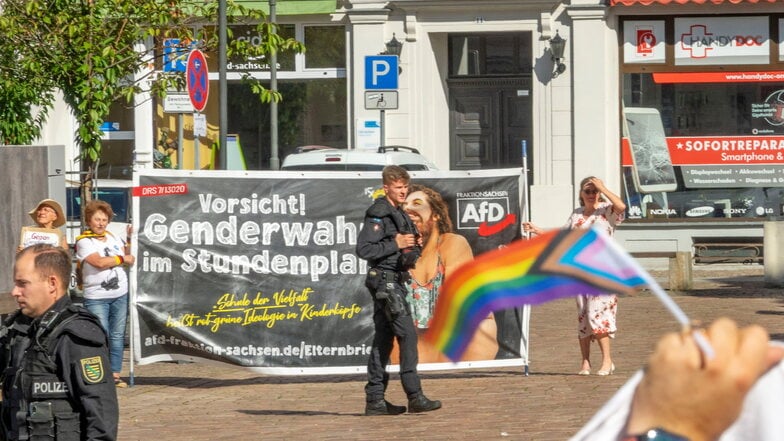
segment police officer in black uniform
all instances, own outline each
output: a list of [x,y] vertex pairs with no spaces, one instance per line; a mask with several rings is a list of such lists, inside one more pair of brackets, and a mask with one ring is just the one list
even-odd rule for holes
[[385,400],[384,395],[389,379],[386,369],[393,346],[393,339],[397,338],[400,351],[400,378],[408,399],[408,411],[412,413],[432,411],[441,408],[441,401],[430,400],[423,394],[417,370],[418,356],[416,331],[405,296],[404,284],[409,278],[408,270],[414,266],[421,250],[421,240],[412,221],[401,207],[407,196],[410,178],[408,172],[401,167],[392,165],[384,168],[382,175],[385,197],[378,198],[366,212],[363,227],[359,235],[356,250],[358,256],[368,261],[370,267],[365,283],[374,298],[374,323],[375,333],[368,365],[368,382],[365,388],[366,396],[365,415],[394,415],[406,412],[406,406],[397,406]]
[[66,293],[71,271],[71,258],[65,250],[47,245],[35,245],[22,250],[15,258],[13,295],[19,306],[0,326],[0,376],[3,398],[0,408],[1,424],[0,438],[6,440],[47,440],[66,441],[89,440],[113,440],[117,438],[118,416],[118,403],[109,363],[106,335],[97,318],[84,308],[73,305]]

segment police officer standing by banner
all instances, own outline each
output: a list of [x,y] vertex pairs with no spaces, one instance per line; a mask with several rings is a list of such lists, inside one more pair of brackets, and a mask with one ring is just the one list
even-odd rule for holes
[[374,298],[374,312],[373,317],[375,333],[368,363],[368,382],[365,388],[366,396],[365,415],[394,415],[404,413],[407,407],[395,405],[385,400],[384,395],[390,375],[386,371],[393,345],[393,339],[397,338],[400,351],[400,376],[403,388],[408,397],[408,411],[412,413],[432,411],[441,408],[441,401],[428,399],[423,393],[417,370],[418,359],[416,331],[405,296],[404,284],[409,278],[408,270],[414,266],[421,252],[421,239],[412,221],[402,208],[408,192],[410,177],[407,171],[399,166],[392,165],[384,168],[382,174],[384,197],[378,198],[366,212],[363,228],[359,234],[356,248],[357,256],[367,260],[370,268],[365,283]]
[[88,440],[115,440],[117,436],[118,418],[118,406],[116,390],[110,373],[106,335],[97,319],[87,310],[72,304],[66,293],[71,271],[71,260],[67,251],[47,245],[34,245],[23,250],[16,257],[14,269],[14,287],[11,294],[20,306],[0,327],[0,366],[3,399],[1,409],[2,423],[1,440],[48,440],[65,441]]

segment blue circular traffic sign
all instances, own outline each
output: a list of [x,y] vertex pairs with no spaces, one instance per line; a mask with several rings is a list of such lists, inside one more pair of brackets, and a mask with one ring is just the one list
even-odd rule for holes
[[209,76],[206,59],[203,53],[196,48],[189,53],[186,64],[186,84],[189,97],[194,109],[199,112],[203,111],[207,103],[209,92]]

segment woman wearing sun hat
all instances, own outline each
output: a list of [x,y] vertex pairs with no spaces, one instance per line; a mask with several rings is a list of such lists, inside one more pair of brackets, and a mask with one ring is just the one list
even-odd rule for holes
[[[59,246],[68,251],[66,237],[59,228],[65,224],[66,220],[63,209],[57,201],[50,199],[44,199],[38,203],[36,207],[30,211],[28,213],[35,223],[34,227],[51,230],[57,235]],[[16,252],[21,251],[23,247],[21,243]]]

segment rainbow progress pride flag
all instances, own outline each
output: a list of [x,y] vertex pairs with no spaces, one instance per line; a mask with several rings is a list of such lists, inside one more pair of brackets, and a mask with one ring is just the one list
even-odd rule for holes
[[624,293],[631,294],[641,287],[650,283],[652,279],[611,237],[598,228],[569,230],[553,230],[530,240],[519,240],[506,247],[485,253],[461,266],[445,279],[440,291],[431,325],[423,338],[453,360],[459,360],[480,322],[491,312],[527,304],[531,305],[580,294]]

